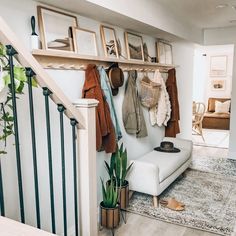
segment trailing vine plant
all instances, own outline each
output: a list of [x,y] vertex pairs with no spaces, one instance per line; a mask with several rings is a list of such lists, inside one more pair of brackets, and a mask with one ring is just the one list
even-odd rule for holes
[[[0,140],[1,144],[4,143],[0,147],[0,156],[7,153],[6,151],[7,139],[12,135],[14,135],[14,121],[13,114],[12,99],[12,95],[10,87],[11,87],[10,70],[9,63],[8,59],[6,55],[6,48],[1,43],[0,45],[0,100]],[[14,74],[15,90],[16,96],[23,93],[24,86],[27,82],[27,78],[25,74],[25,68],[21,67],[16,60],[14,68]],[[32,86],[37,87],[37,82],[33,78],[32,82]]]

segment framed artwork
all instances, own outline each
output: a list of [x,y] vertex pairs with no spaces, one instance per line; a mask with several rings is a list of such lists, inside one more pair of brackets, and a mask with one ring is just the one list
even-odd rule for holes
[[221,55],[223,56],[211,56],[210,61],[210,76],[213,77],[223,77],[227,76],[227,56],[225,55]]
[[81,55],[98,56],[97,42],[96,39],[96,33],[92,31],[76,27],[72,27],[73,42],[75,50],[75,52]]
[[38,18],[39,28],[42,44],[42,48],[48,50],[48,49],[53,50],[74,51],[74,49],[72,39],[72,31],[71,27],[78,27],[77,19],[74,15],[61,11],[52,9],[42,6],[37,6]]
[[156,43],[157,53],[157,59],[158,63],[163,64],[173,64],[173,58],[172,49],[172,45],[165,42],[159,41]]
[[212,90],[217,91],[221,90],[219,91],[225,90],[226,80],[212,80],[212,88],[211,86]]
[[125,40],[127,52],[127,55],[129,60],[133,60],[144,61],[144,57],[143,44],[142,36],[137,35],[129,32],[125,32]]
[[115,32],[114,28],[109,27],[107,26],[101,25],[100,28],[101,37],[104,50],[105,56],[111,58],[119,58],[118,48],[117,45],[117,41]]

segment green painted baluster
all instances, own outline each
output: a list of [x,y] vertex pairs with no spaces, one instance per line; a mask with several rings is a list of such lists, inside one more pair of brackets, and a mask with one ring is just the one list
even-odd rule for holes
[[3,187],[2,174],[1,159],[0,157],[0,204],[1,216],[5,216],[5,209],[4,198]]
[[17,110],[16,97],[15,90],[14,71],[13,56],[17,54],[16,50],[10,45],[7,45],[6,48],[7,48],[6,52],[9,57],[10,75],[11,83],[10,90],[11,88],[12,98],[13,113],[14,123],[14,131],[16,155],[17,172],[18,180],[19,197],[20,207],[20,212],[21,222],[24,223],[25,223],[24,203],[23,188],[22,180],[21,163],[20,151],[19,138],[18,123],[17,114]]
[[65,108],[63,105],[59,104],[58,106],[58,110],[60,114],[60,126],[61,144],[61,156],[62,174],[62,184],[63,202],[63,211],[64,229],[64,236],[67,236],[67,213],[66,196],[66,183],[65,166],[65,155],[64,138],[64,124],[63,117],[65,109]]
[[26,73],[28,85],[29,103],[30,112],[31,130],[32,147],[33,161],[34,178],[35,196],[36,211],[37,227],[41,229],[40,211],[39,195],[38,176],[37,158],[36,145],[35,127],[34,110],[33,96],[32,87],[32,79],[35,75],[34,71],[30,68],[26,68]]
[[49,103],[49,98],[50,94],[52,94],[50,90],[47,88],[43,88],[43,94],[45,97],[45,103],[46,121],[47,135],[48,151],[48,155],[49,173],[50,193],[51,211],[51,215],[52,231],[55,235],[56,231],[55,216],[54,195],[54,191],[53,176],[52,158],[51,141],[51,137],[50,122]]
[[78,225],[78,202],[77,204],[78,198],[77,181],[77,164],[76,147],[76,126],[78,122],[74,119],[71,119],[70,123],[72,127],[72,141],[73,159],[73,169],[74,187],[74,209],[75,227],[75,236],[79,236]]

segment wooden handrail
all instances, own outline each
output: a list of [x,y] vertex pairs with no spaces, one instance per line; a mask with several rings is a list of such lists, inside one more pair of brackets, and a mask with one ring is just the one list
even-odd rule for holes
[[85,122],[84,118],[81,114],[75,107],[61,89],[48,74],[31,54],[27,48],[23,46],[24,45],[20,41],[16,35],[10,28],[1,16],[0,18],[0,42],[4,45],[10,45],[18,52],[17,59],[23,67],[30,67],[36,74],[36,78],[38,83],[40,87],[47,87],[52,93],[51,97],[53,101],[57,104],[62,104],[66,109],[65,113],[69,118],[73,118],[77,120],[80,128],[85,128]]
[[13,220],[3,217],[0,216],[0,235],[3,236],[10,236],[8,235],[17,236],[23,236],[21,235],[28,236],[33,236],[31,235],[38,236],[55,236],[57,235],[53,234],[47,232],[33,227],[25,224],[22,224]]

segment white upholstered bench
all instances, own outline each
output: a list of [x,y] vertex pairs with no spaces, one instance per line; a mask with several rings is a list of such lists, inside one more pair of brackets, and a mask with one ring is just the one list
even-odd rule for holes
[[181,151],[178,153],[171,153],[155,151],[148,153],[138,159],[132,161],[134,163],[131,171],[128,176],[129,186],[130,190],[144,193],[152,195],[153,199],[154,207],[158,207],[158,197],[172,182],[188,168],[191,162],[192,152],[192,141],[183,139],[173,138],[164,138],[163,141],[168,141],[173,142],[175,147],[179,148]]

